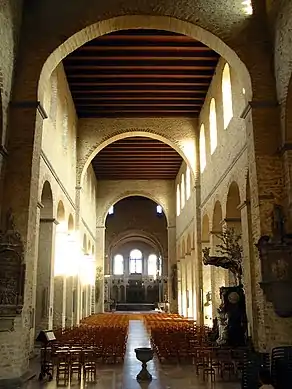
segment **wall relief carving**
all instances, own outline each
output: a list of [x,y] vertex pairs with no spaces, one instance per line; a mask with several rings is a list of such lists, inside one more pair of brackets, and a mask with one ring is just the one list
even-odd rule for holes
[[273,236],[262,236],[256,245],[258,249],[261,262],[261,269],[262,279],[260,285],[266,297],[267,301],[272,302],[276,314],[281,317],[292,317],[292,236],[286,233],[284,226],[284,214],[281,206],[275,204],[272,217],[272,228]]
[[4,227],[0,232],[0,318],[13,317],[21,313],[23,305],[24,286],[25,276],[24,251],[24,247],[19,233],[15,229],[11,208],[7,213],[5,218]]

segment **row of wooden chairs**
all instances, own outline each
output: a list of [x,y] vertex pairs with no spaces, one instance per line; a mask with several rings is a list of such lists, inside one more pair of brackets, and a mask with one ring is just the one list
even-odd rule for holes
[[205,326],[198,326],[195,321],[186,319],[178,315],[153,315],[155,314],[144,317],[145,324],[150,334],[151,343],[161,363],[190,364],[194,364],[197,375],[202,374],[204,380],[210,377],[212,381],[217,377],[224,379],[228,378],[229,380],[240,376],[243,368],[244,349],[232,350],[228,348],[212,347],[209,342],[210,328]]
[[129,321],[125,315],[96,314],[84,319],[79,325],[72,328],[60,329],[55,330],[56,341],[48,348],[42,350],[42,359],[46,361],[46,368],[53,375],[55,371],[57,383],[61,380],[66,384],[67,382],[75,377],[80,381],[82,377],[86,380],[91,379],[96,380],[98,364],[117,363],[121,363],[124,358],[128,333],[128,323]]

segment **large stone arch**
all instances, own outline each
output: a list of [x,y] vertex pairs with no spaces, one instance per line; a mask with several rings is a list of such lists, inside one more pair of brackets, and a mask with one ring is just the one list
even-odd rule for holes
[[136,239],[143,241],[147,243],[154,248],[158,248],[161,254],[164,255],[166,254],[162,244],[156,236],[146,231],[136,230],[128,230],[130,231],[123,232],[119,234],[112,240],[107,249],[107,254],[110,255],[112,249],[118,245],[123,243],[126,242]]
[[[148,128],[127,128],[125,132],[117,125],[119,124],[117,120],[113,122],[110,120],[111,126],[106,126],[106,121],[104,122],[104,132],[101,127],[94,133],[89,134],[85,142],[81,135],[79,142],[79,153],[77,175],[77,181],[78,185],[82,186],[83,181],[86,171],[92,160],[102,149],[114,142],[123,139],[136,136],[147,137],[158,140],[172,147],[183,159],[189,167],[193,178],[194,178],[195,166],[195,161],[193,157],[195,154],[195,138],[194,133],[191,132],[192,127],[189,128],[189,134],[183,133],[179,139],[179,131],[171,135],[167,135],[168,127],[164,128],[160,125],[154,125]],[[188,142],[183,138],[188,137]],[[122,121],[122,125],[126,121]]]
[[[87,42],[102,35],[115,31],[126,29],[152,28],[175,32],[186,35],[202,42],[217,52],[228,61],[231,66],[237,69],[246,89],[247,97],[250,99],[252,95],[250,77],[246,67],[244,64],[245,58],[239,59],[245,56],[249,57],[248,52],[243,53],[245,48],[239,43],[232,41],[231,37],[226,37],[227,26],[222,23],[226,16],[226,4],[224,4],[225,12],[220,15],[221,29],[216,29],[214,24],[211,21],[214,12],[207,13],[212,10],[205,6],[197,9],[194,13],[195,20],[188,21],[184,21],[185,18],[177,15],[176,17],[164,16],[165,11],[162,6],[159,11],[144,15],[142,9],[139,16],[137,9],[131,14],[130,6],[125,15],[121,15],[110,18],[103,16],[102,12],[91,12],[91,17],[83,22],[80,14],[78,20],[70,20],[74,31],[70,30],[66,35],[71,37],[65,41],[59,36],[52,36],[52,46],[48,52],[47,58],[43,59],[44,51],[44,48],[40,60],[44,59],[41,65],[40,78],[38,92],[38,99],[42,101],[44,81],[48,79],[55,68],[66,56]],[[198,15],[205,12],[205,23]],[[100,15],[101,20],[97,22],[93,20],[98,15]],[[243,23],[245,18],[241,9],[240,15]],[[235,13],[232,15],[240,24],[240,21]],[[217,0],[214,8],[220,7]],[[123,13],[119,8],[118,13]],[[228,46],[223,40],[228,41]],[[67,27],[62,25],[63,29]],[[66,18],[68,21],[68,14]]]
[[144,190],[126,191],[122,190],[121,192],[110,193],[104,201],[99,204],[97,215],[97,225],[105,226],[105,222],[107,217],[108,211],[111,206],[124,199],[128,197],[134,196],[138,196],[145,197],[153,201],[161,206],[166,217],[167,225],[169,225],[170,211],[169,207],[164,196],[157,195],[152,192],[151,188],[148,190]]

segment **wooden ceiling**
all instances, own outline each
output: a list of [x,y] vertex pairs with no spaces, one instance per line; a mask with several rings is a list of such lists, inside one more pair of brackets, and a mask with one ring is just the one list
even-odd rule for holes
[[99,152],[92,162],[92,165],[98,180],[107,180],[156,179],[163,179],[172,180],[176,177],[182,162],[181,156],[173,149],[165,143],[150,138],[142,137],[130,137],[128,138],[114,142]]
[[77,112],[79,118],[106,117],[198,117],[220,56],[205,45],[186,36],[163,31],[138,29],[140,30],[124,30],[102,36],[87,43],[72,53],[63,61],[65,70]]

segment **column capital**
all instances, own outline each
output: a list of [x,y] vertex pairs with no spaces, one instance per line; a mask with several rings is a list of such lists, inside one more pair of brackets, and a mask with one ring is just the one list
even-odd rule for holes
[[241,220],[240,218],[225,218],[224,220],[223,218],[222,224],[234,223],[238,223],[242,221]]
[[11,107],[14,109],[36,109],[36,110],[40,115],[43,120],[47,119],[48,117],[48,116],[44,108],[41,104],[40,101],[29,100],[27,101],[12,101],[11,103]]
[[59,221],[57,219],[53,218],[40,218],[40,222],[43,223],[52,223],[56,225],[60,224],[59,223]]
[[241,204],[240,203],[237,207],[237,209],[241,211],[243,209],[249,205],[250,205],[250,201],[248,200],[243,201]]
[[3,157],[7,157],[8,156],[8,152],[5,146],[3,145],[1,145],[0,148],[0,153]]
[[38,201],[37,203],[37,207],[40,209],[44,208],[44,205],[40,202]]
[[212,230],[208,233],[210,233],[210,235],[222,235],[222,230],[216,231],[217,230]]
[[252,110],[256,109],[260,109],[275,108],[279,106],[278,102],[275,100],[263,100],[261,101],[253,100],[248,102],[241,115],[240,114],[240,118],[245,119],[246,119],[248,115],[251,111]]

